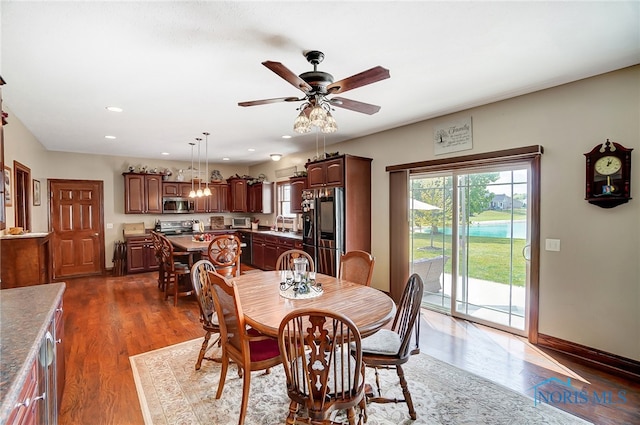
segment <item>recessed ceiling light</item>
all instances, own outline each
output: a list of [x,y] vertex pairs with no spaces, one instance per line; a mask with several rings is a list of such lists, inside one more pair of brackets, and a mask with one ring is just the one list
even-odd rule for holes
[[119,107],[113,106],[110,106],[106,107],[106,109],[111,112],[123,112],[123,109]]
[[230,159],[231,158],[225,157],[221,159],[224,161],[229,161]]
[[251,152],[255,152],[255,149],[253,148],[249,148],[248,151]]
[[171,154],[167,152],[163,152],[160,154],[166,156]]
[[293,136],[289,135],[283,135],[282,138],[285,139],[289,139]]
[[105,139],[116,139],[116,136],[111,135],[107,135],[103,137],[105,137]]

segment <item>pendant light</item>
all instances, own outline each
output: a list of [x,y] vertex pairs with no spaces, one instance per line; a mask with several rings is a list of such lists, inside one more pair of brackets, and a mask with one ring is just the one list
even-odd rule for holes
[[193,173],[194,167],[194,158],[193,156],[195,143],[191,142],[190,141],[191,149],[191,190],[189,194],[190,199],[191,198],[195,198],[196,197],[196,193],[194,189]]
[[204,196],[211,196],[211,191],[209,187],[210,175],[209,177],[208,168],[208,137],[210,133],[208,132],[203,132],[203,135],[205,135],[205,165],[206,163],[205,170],[205,176],[206,182],[205,187],[203,192]]
[[203,192],[201,186],[201,182],[202,180],[200,175],[201,163],[201,154],[200,156],[201,149],[200,151],[201,143],[202,138],[196,138],[198,145],[198,188],[196,192],[196,196],[198,197],[202,197],[203,196]]

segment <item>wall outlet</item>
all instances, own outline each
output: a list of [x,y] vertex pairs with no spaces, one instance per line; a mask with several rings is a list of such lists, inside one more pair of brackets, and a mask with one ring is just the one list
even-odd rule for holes
[[548,251],[560,251],[560,240],[558,239],[545,239],[545,250]]
[[113,223],[107,223],[106,226],[107,229],[113,229],[114,226]]

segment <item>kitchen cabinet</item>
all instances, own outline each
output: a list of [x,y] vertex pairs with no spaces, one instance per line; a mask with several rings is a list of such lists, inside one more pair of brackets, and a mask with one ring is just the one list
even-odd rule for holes
[[307,177],[294,177],[290,179],[290,213],[303,213],[302,204],[302,192],[306,189],[307,183]]
[[51,233],[41,233],[43,234],[7,235],[0,237],[0,264],[2,264],[0,275],[2,280],[0,288],[4,289],[49,283],[52,276],[51,237]]
[[228,208],[229,184],[217,184],[219,183],[211,184],[210,182],[209,187],[212,195],[195,198],[195,213],[210,213],[227,212]]
[[124,173],[125,181],[125,214],[162,214],[162,196],[163,192],[162,177],[160,174],[152,174]]
[[265,260],[264,258],[265,236],[257,233],[252,234],[252,242],[251,246],[252,252],[252,265],[261,269],[264,269]]
[[[56,424],[64,385],[64,352],[63,345],[64,335],[62,331],[64,327],[62,301],[65,287],[64,283],[48,284],[3,290],[0,300],[0,309],[3,313],[3,331],[0,335],[0,345],[3,349],[3,365],[11,365],[3,370],[3,389],[0,400],[0,423],[9,425]],[[25,310],[25,303],[29,303],[29,310]]]
[[188,197],[191,190],[191,183],[177,182],[163,182],[162,186],[163,190],[163,197]]
[[264,263],[260,269],[267,270],[275,270],[275,265],[278,257],[278,253],[279,237],[272,235],[265,235],[264,256]]
[[[342,218],[343,224],[343,232],[342,236],[343,244],[339,249],[344,252],[356,250],[371,252],[371,167],[372,159],[350,155],[343,155],[306,164],[308,188],[327,188],[332,186],[340,187],[343,194],[344,202],[342,210],[344,214]],[[331,267],[318,267],[320,271],[330,270]],[[333,261],[337,264],[338,258]]]
[[155,252],[152,239],[150,234],[143,235],[126,237],[127,255],[127,274],[158,270],[159,266]]
[[269,214],[273,213],[274,193],[274,183],[265,182],[261,182],[248,186],[248,212],[255,213]]
[[229,187],[229,203],[228,207],[230,212],[248,212],[248,207],[247,203],[248,197],[247,180],[242,178],[232,178],[227,180]]
[[340,156],[342,157],[327,159],[307,164],[307,183],[309,188],[338,187],[343,186],[344,182],[344,168],[345,156]]
[[252,265],[263,270],[275,270],[275,266],[278,258],[282,253],[293,248],[302,249],[302,240],[289,237],[283,237],[271,234],[263,234],[259,233],[252,233]]

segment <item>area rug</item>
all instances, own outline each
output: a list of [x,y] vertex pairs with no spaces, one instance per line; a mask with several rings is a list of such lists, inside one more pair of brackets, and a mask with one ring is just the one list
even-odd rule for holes
[[[406,404],[368,404],[368,425],[437,424],[474,424],[561,425],[589,423],[549,405],[543,404],[534,405],[533,399],[423,354],[411,357],[404,369],[417,413],[417,420],[411,421]],[[193,368],[203,339],[198,339],[130,357],[131,364],[145,423],[149,425],[167,425],[230,424],[237,423],[243,384],[234,365],[230,366],[221,400],[215,400],[215,394],[219,380],[220,364],[205,360],[199,372]],[[286,393],[283,366],[277,366],[266,376],[262,371],[252,373],[246,425],[283,424],[288,412],[289,400]],[[395,370],[380,370],[381,383],[385,396],[402,398]],[[367,369],[367,382],[375,382],[374,371]]]

